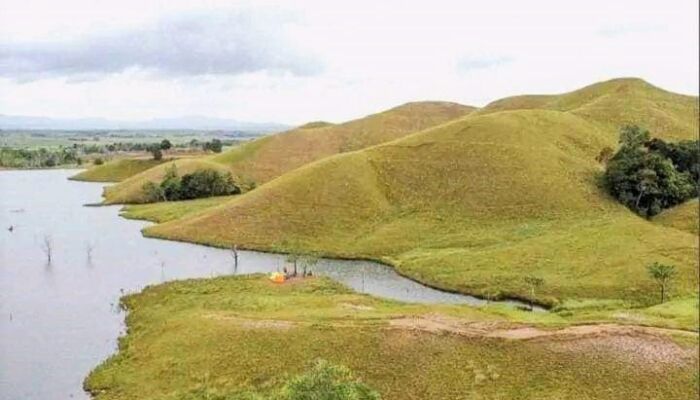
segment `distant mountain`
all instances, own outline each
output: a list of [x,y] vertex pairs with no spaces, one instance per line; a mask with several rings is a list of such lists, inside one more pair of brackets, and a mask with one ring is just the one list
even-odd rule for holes
[[68,119],[31,116],[0,115],[0,129],[80,130],[105,129],[123,129],[128,130],[135,129],[171,130],[175,129],[208,130],[228,130],[272,132],[286,130],[289,126],[276,123],[258,123],[219,118],[213,118],[201,116],[189,116],[169,118],[157,118],[145,120],[126,121],[120,120],[112,120],[101,118],[90,118]]

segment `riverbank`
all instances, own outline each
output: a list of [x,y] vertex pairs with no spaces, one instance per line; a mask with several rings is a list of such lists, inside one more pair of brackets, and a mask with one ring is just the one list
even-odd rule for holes
[[539,399],[555,396],[559,399],[684,399],[697,397],[697,334],[679,331],[656,331],[629,327],[591,326],[559,331],[568,324],[557,315],[523,312],[496,305],[484,308],[449,305],[424,305],[399,303],[356,293],[325,278],[313,278],[277,285],[260,275],[173,282],[155,286],[122,299],[129,312],[127,317],[128,333],[120,342],[120,352],[92,372],[84,385],[99,399],[189,399],[195,393],[215,393],[221,398],[243,391],[264,393],[283,384],[288,377],[303,372],[317,357],[348,366],[364,382],[381,393],[384,399],[411,399],[468,397]]

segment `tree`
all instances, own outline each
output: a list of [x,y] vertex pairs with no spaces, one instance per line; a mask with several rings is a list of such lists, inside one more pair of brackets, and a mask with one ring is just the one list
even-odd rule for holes
[[223,146],[222,141],[218,139],[214,139],[210,142],[206,142],[203,147],[205,151],[207,150],[211,151],[215,153],[221,153]]
[[318,257],[312,254],[308,254],[301,257],[301,262],[303,269],[302,276],[306,277],[307,275],[311,275],[311,268],[320,262]]
[[172,143],[167,139],[163,139],[160,144],[160,148],[161,150],[166,151],[172,148]]
[[47,264],[49,264],[50,265],[52,261],[52,257],[53,243],[51,236],[47,234],[43,236],[41,245],[42,249],[45,254],[47,258]]
[[661,141],[649,140],[649,132],[636,127],[627,127],[622,129],[620,135],[621,147],[609,161],[603,178],[607,191],[619,201],[640,215],[648,217],[658,214],[661,210],[680,203],[697,195],[697,189],[689,171],[678,171],[671,159],[664,155],[664,149],[669,147]]
[[292,276],[297,276],[297,265],[300,259],[301,259],[301,255],[297,253],[288,253],[286,257],[286,262],[292,264],[293,266],[293,272]]
[[154,145],[149,148],[149,153],[150,151],[152,155],[154,160],[162,160],[163,155],[159,145]]
[[324,360],[318,360],[310,371],[294,378],[284,385],[278,398],[280,400],[381,400],[381,395],[354,377],[352,373],[347,367],[334,365]]
[[180,199],[190,199],[236,194],[240,193],[240,189],[233,181],[233,177],[229,172],[221,173],[212,169],[202,169],[189,174],[185,174],[181,179],[180,184]]
[[644,144],[649,141],[650,135],[649,131],[640,127],[636,125],[626,125],[621,128],[620,133],[619,142],[623,147],[638,148]]
[[525,282],[529,287],[530,291],[530,310],[532,311],[534,308],[534,301],[536,294],[536,290],[544,284],[544,280],[542,278],[530,275],[523,278]]
[[655,280],[659,286],[660,290],[661,298],[661,303],[665,303],[666,296],[670,283],[677,273],[675,266],[670,265],[666,265],[656,262],[647,267],[648,272],[651,278]]

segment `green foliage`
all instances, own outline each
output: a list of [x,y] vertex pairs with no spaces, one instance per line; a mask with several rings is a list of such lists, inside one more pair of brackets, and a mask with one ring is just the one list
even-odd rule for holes
[[161,148],[157,145],[153,145],[155,146],[151,146],[149,150],[151,153],[153,157],[153,160],[162,160],[163,155],[162,152]]
[[222,152],[223,144],[221,140],[217,139],[214,139],[210,142],[208,142],[204,143],[203,148],[206,151],[211,151],[215,153],[220,153]]
[[671,160],[675,167],[679,172],[688,173],[692,176],[693,181],[697,183],[700,178],[700,141],[685,140],[677,143],[667,143],[661,139],[655,138],[644,144],[650,150],[658,153]]
[[216,196],[222,196],[236,194],[240,193],[240,189],[234,182],[230,173],[221,173],[212,169],[199,170],[179,177],[177,171],[176,165],[174,163],[167,171],[162,181],[158,184],[151,182],[145,183],[142,188],[147,202],[188,200]]
[[[679,151],[678,159],[682,161],[684,170],[677,169],[673,161],[665,155],[670,153],[655,150],[664,142],[658,140],[654,146],[649,146],[649,132],[634,126],[627,126],[622,128],[620,135],[621,147],[608,163],[604,178],[607,190],[622,203],[642,216],[652,216],[658,214],[662,210],[683,202],[698,195],[690,171],[698,167],[694,164],[692,152]],[[674,145],[666,147],[676,149]]]
[[94,165],[102,165],[104,164],[104,160],[101,158],[99,157],[97,158],[93,161]]
[[172,143],[167,139],[163,139],[160,144],[160,149],[166,151],[172,148]]
[[647,267],[648,272],[651,278],[655,280],[659,286],[661,297],[661,303],[665,302],[668,289],[668,287],[671,281],[677,274],[675,266],[662,264],[657,262]]
[[324,360],[317,360],[312,370],[304,374],[294,378],[285,384],[278,399],[281,400],[378,400],[382,397],[378,393],[356,379],[347,367],[333,365]]
[[78,164],[79,156],[80,153],[75,148],[69,147],[50,148],[28,149],[16,149],[3,146],[0,150],[0,167],[19,168],[36,168],[51,167],[63,165],[74,165]]

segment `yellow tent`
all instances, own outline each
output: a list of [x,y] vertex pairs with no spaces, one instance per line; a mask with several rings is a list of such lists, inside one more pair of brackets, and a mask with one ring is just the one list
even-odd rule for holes
[[285,275],[281,273],[277,272],[273,272],[275,273],[270,274],[270,280],[276,283],[284,283],[286,279]]

